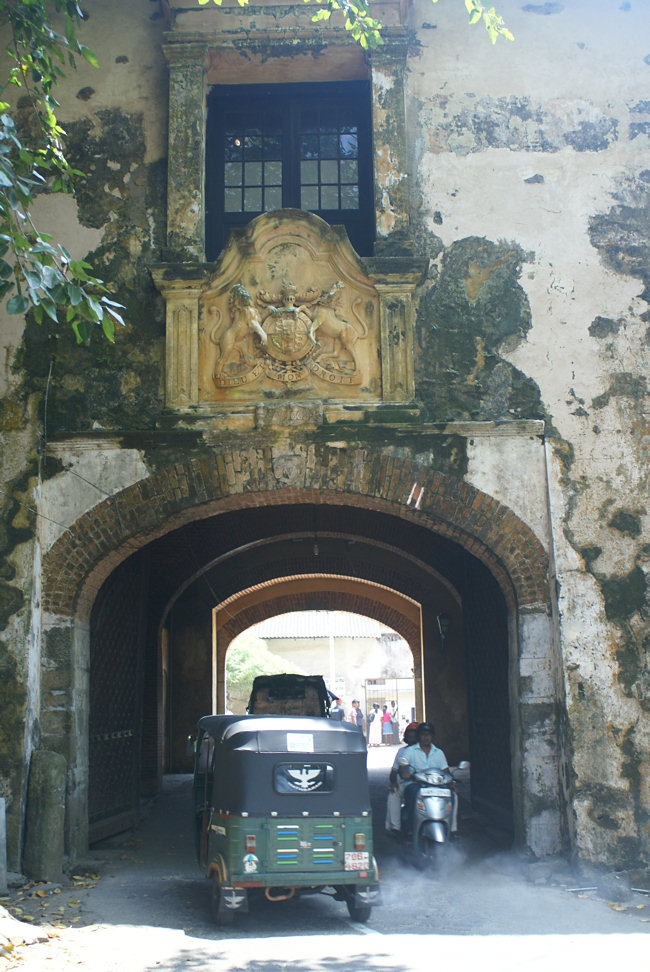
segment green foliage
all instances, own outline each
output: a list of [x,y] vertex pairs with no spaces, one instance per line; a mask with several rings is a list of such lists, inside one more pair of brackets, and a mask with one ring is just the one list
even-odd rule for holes
[[[47,318],[58,324],[64,321],[72,327],[79,343],[88,343],[96,327],[100,327],[107,338],[113,342],[115,324],[124,324],[119,312],[123,306],[109,298],[107,286],[90,273],[90,264],[73,260],[65,248],[35,226],[31,211],[36,196],[41,193],[73,193],[73,178],[82,174],[69,166],[61,142],[65,134],[56,117],[58,105],[52,91],[64,75],[63,65],[75,66],[75,57],[80,56],[93,66],[98,67],[95,55],[76,38],[76,28],[84,17],[75,0],[0,0],[0,15],[8,27],[10,38],[6,48],[10,61],[9,73],[0,90],[4,94],[8,86],[17,87],[29,106],[25,137],[17,128],[17,112],[6,100],[0,101],[0,299],[6,299],[6,310],[12,314],[24,314],[31,308],[38,324]],[[59,31],[54,28],[53,21],[62,22]]]
[[[501,16],[497,14],[493,6],[487,6],[477,0],[464,0],[467,11],[468,11],[470,24],[478,23],[482,18],[489,36],[494,45],[500,35],[508,40],[514,40],[512,33],[505,25]],[[439,0],[433,0],[434,3]]]
[[[345,27],[364,49],[374,48],[383,43],[381,35],[382,23],[370,16],[369,4],[371,0],[304,0],[305,4],[312,2],[319,4],[320,8],[312,18],[313,22],[328,21],[334,12],[342,12],[345,18]],[[493,45],[500,36],[509,40],[515,39],[493,6],[487,6],[478,0],[463,0],[469,15],[469,24],[475,24],[482,20]],[[199,5],[205,5],[212,2],[221,7],[222,0],[198,0]],[[249,0],[238,0],[239,6],[246,6]],[[438,0],[431,0],[436,4]]]
[[227,653],[225,670],[227,691],[229,695],[247,698],[252,688],[254,678],[259,675],[274,674],[280,674],[289,670],[301,674],[300,670],[296,668],[295,664],[269,651],[265,642],[254,635],[249,633],[244,633],[233,642]]

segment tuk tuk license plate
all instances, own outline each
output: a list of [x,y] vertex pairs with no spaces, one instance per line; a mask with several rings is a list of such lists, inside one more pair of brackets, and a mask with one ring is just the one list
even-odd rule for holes
[[346,871],[361,870],[368,870],[370,865],[368,852],[345,852],[344,861],[344,867]]

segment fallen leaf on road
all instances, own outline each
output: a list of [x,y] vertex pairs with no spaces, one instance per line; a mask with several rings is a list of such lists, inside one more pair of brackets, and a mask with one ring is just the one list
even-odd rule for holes
[[609,907],[613,910],[621,912],[627,911],[630,905],[616,902],[610,902]]

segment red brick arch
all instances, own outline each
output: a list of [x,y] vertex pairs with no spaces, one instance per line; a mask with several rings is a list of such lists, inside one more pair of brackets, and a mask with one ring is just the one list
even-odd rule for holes
[[418,646],[420,638],[420,623],[419,605],[407,597],[380,585],[358,578],[336,575],[313,574],[274,579],[230,598],[217,608],[219,634],[223,633],[224,643],[228,643],[245,630],[271,616],[314,609],[315,601],[318,610],[351,612],[379,621],[397,632],[412,646]]
[[278,463],[270,448],[216,452],[212,458],[189,459],[167,467],[117,493],[79,518],[55,543],[43,558],[43,610],[61,617],[88,619],[98,590],[113,570],[128,556],[155,539],[190,522],[229,511],[262,506],[301,504],[345,505],[382,512],[416,522],[461,545],[488,567],[500,586],[509,607],[543,607],[549,600],[547,555],[534,533],[511,509],[471,485],[408,460],[366,449],[302,446],[289,455],[290,465]]

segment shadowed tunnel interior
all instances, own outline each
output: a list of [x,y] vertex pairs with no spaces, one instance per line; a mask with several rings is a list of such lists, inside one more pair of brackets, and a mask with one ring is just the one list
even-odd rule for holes
[[[98,840],[135,819],[141,794],[157,793],[164,773],[188,771],[185,741],[200,716],[211,711],[213,675],[213,609],[229,601],[228,637],[267,617],[293,610],[347,610],[373,617],[400,632],[411,647],[423,697],[423,714],[438,725],[437,742],[453,762],[470,758],[474,803],[508,821],[512,811],[508,669],[509,651],[504,597],[489,570],[464,548],[424,526],[383,512],[344,505],[296,505],[245,508],[192,522],[146,545],[113,571],[98,594],[91,618],[89,801],[91,840]],[[400,612],[391,591],[419,605],[419,626]],[[274,580],[286,578],[305,581],[279,600]],[[442,612],[451,618],[450,633],[442,644],[436,618]],[[257,589],[257,597],[238,610],[235,595]]]

